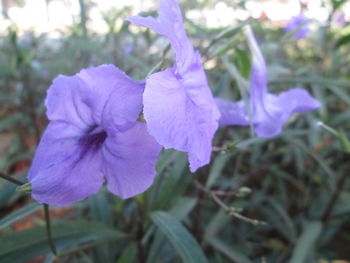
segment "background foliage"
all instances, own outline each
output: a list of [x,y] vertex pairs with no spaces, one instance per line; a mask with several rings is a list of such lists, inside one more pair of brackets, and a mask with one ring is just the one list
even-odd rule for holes
[[[313,21],[313,32],[306,40],[297,40],[265,19],[245,21],[251,24],[258,38],[269,67],[270,90],[277,93],[294,86],[306,87],[322,102],[323,107],[318,111],[293,118],[280,136],[269,140],[253,137],[248,128],[230,127],[221,128],[215,137],[212,163],[193,174],[189,173],[186,155],[171,150],[163,151],[158,162],[156,181],[146,193],[124,201],[103,190],[86,200],[64,208],[51,208],[54,240],[59,251],[59,262],[143,262],[196,262],[277,263],[330,262],[334,260],[350,261],[350,202],[349,174],[350,100],[350,25],[333,26],[331,22],[332,12],[327,24]],[[157,65],[156,70],[170,66],[172,62],[166,41],[148,30],[139,29],[122,20],[132,12],[129,8],[111,10],[104,15],[110,33],[102,35],[89,29],[89,1],[79,1],[83,6],[80,17],[74,25],[54,38],[28,31],[20,34],[20,29],[13,23],[0,35],[0,171],[24,181],[35,147],[46,124],[44,101],[45,93],[53,78],[59,74],[74,74],[84,67],[113,63],[136,79],[143,79]],[[47,243],[41,206],[33,202],[28,195],[16,191],[16,185],[0,180],[0,262],[51,262],[55,260]],[[244,84],[250,73],[250,54],[239,24],[228,28],[209,29],[186,19],[185,24],[193,43],[202,53],[210,85],[215,95],[234,100],[240,99],[239,87]],[[185,1],[182,5],[185,11],[211,4],[209,0],[197,4],[193,1]],[[333,0],[333,12],[340,10],[344,1]],[[333,128],[316,125],[319,120]]]

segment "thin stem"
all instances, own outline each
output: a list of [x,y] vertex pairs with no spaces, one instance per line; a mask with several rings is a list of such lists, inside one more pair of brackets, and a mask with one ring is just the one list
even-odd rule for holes
[[333,128],[327,125],[320,121],[319,122],[318,120],[317,125],[320,127],[326,130],[335,136],[339,138],[339,132],[338,132]]
[[24,183],[17,179],[13,177],[5,175],[6,174],[0,173],[0,177],[12,183],[19,185],[24,185]]
[[87,25],[86,27],[87,20],[86,9],[86,5],[84,1],[85,0],[79,0],[80,10],[80,17],[81,19],[80,24],[84,38],[86,39],[87,37]]
[[150,72],[147,75],[147,77],[157,71],[161,69],[161,68],[165,62],[165,59],[167,54],[170,49],[170,44],[168,44],[163,51],[162,57],[160,62],[152,68]]
[[228,207],[223,201],[216,196],[214,192],[211,192],[211,195],[213,199],[215,202],[232,216],[236,218],[251,224],[256,225],[262,224],[266,224],[267,223],[258,220],[249,218],[244,216],[239,213],[235,212],[235,209],[233,208]]
[[264,225],[267,223],[265,222],[254,219],[249,218],[238,213],[236,209],[228,206],[215,194],[215,191],[210,190],[202,185],[197,181],[195,181],[196,186],[204,192],[210,195],[215,202],[216,203],[224,210],[229,213],[229,215],[246,222],[255,225]]
[[52,237],[51,226],[50,216],[49,212],[49,208],[48,204],[43,204],[44,208],[45,217],[46,225],[46,229],[48,242],[51,249],[51,250],[55,256],[57,256],[57,252],[55,244]]
[[344,187],[350,171],[349,168],[347,171],[346,169],[339,179],[337,183],[336,188],[333,193],[325,210],[321,217],[321,219],[323,222],[327,222],[331,216],[333,209]]
[[144,220],[144,208],[142,204],[143,203],[137,202],[139,216],[137,220],[137,229],[136,238],[138,254],[139,263],[145,263],[146,261],[146,257],[144,248],[142,243],[142,239],[144,235],[144,228],[143,224]]
[[[57,251],[54,242],[52,238],[51,225],[49,211],[49,206],[46,204],[44,204],[44,212],[45,216],[46,228],[47,236],[49,245],[54,255],[57,256]],[[12,183],[19,185],[23,185],[26,184],[17,179],[10,176],[8,176],[2,173],[0,173],[0,177]]]

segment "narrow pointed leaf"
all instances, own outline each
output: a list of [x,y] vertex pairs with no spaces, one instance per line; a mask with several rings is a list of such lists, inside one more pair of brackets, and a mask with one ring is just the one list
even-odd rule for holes
[[197,262],[205,263],[209,263],[203,252],[201,248],[193,236],[189,232],[180,222],[170,215],[164,212],[155,212],[151,214],[151,218],[155,224],[159,227],[160,230],[166,237],[170,242],[181,257],[184,263],[199,263]]
[[42,205],[38,203],[35,203],[28,205],[16,211],[11,214],[0,220],[0,230],[5,228],[13,223],[36,211],[42,207]]
[[[22,231],[11,233],[0,238],[0,263],[27,262],[25,261],[42,255],[51,254],[47,239],[45,226],[39,226]],[[64,249],[72,250],[74,247],[78,247],[83,243],[111,241],[125,238],[125,235],[102,224],[93,222],[79,221],[54,225],[52,229],[53,234],[53,238],[59,253],[60,254],[64,253]]]
[[300,237],[294,249],[291,259],[288,263],[302,263],[307,262],[308,257],[313,251],[314,246],[321,232],[322,228],[322,223],[318,221],[314,221],[316,222],[310,222],[306,224]]

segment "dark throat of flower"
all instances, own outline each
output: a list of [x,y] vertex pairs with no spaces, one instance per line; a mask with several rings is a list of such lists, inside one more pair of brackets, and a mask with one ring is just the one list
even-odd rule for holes
[[80,138],[78,143],[79,143],[81,149],[79,159],[80,159],[84,158],[87,153],[93,153],[100,149],[107,137],[107,133],[101,127],[97,126],[93,126],[87,130],[86,134]]

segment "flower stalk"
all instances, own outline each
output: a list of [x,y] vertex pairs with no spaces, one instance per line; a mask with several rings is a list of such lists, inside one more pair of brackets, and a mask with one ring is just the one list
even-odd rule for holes
[[53,254],[57,257],[57,250],[55,244],[53,240],[51,228],[51,223],[49,209],[49,205],[47,204],[43,204],[44,208],[45,219],[46,225],[46,230],[48,242],[51,250]]
[[[51,250],[54,255],[57,256],[57,250],[52,237],[51,224],[50,216],[49,211],[49,207],[47,204],[43,204],[44,208],[44,210],[46,226],[47,239]],[[30,184],[26,184],[19,180],[13,177],[0,173],[0,177],[10,182],[23,187],[24,186],[28,185]]]
[[0,177],[10,182],[21,186],[22,185],[24,185],[24,183],[17,179],[13,177],[6,175],[2,173],[0,173]]

